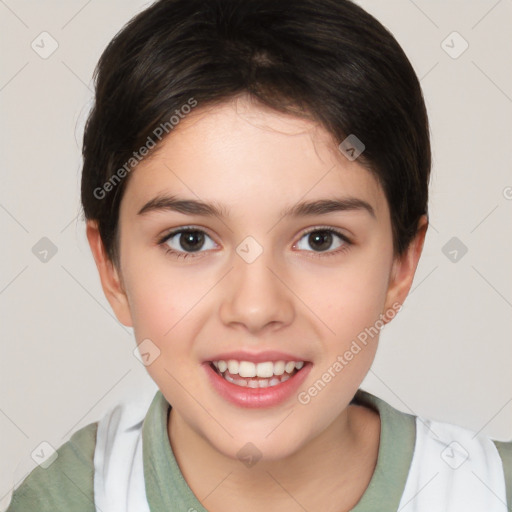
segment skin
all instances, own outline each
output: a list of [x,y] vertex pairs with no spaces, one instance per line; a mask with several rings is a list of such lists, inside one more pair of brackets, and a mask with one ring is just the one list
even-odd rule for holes
[[[87,221],[87,235],[106,296],[121,323],[133,327],[137,343],[149,338],[161,354],[146,368],[172,407],[168,423],[169,440],[186,482],[209,511],[314,510],[337,511],[350,510],[360,499],[372,477],[379,449],[380,421],[378,413],[361,406],[349,404],[373,362],[379,337],[375,337],[306,406],[299,403],[296,395],[278,406],[259,409],[243,409],[222,399],[210,385],[201,364],[221,352],[242,349],[251,351],[282,350],[314,364],[300,391],[307,390],[348,348],[358,334],[407,297],[422,249],[427,225],[426,217],[419,222],[417,236],[401,258],[394,254],[389,208],[383,190],[373,176],[358,163],[341,154],[329,133],[312,121],[274,112],[243,96],[214,107],[193,110],[164,141],[158,152],[141,162],[131,174],[120,208],[119,227],[120,268],[107,259],[95,221]],[[189,215],[172,211],[153,211],[138,215],[139,210],[153,197],[165,193],[221,204],[231,212],[229,217]],[[303,200],[329,199],[335,196],[354,197],[371,204],[375,217],[363,209],[340,211],[308,217],[284,218],[278,212]],[[204,247],[183,260],[164,252],[170,246],[181,253],[180,234],[160,246],[157,242],[173,229],[191,225],[207,234]],[[328,227],[341,231],[352,243],[347,243],[335,236],[322,253],[304,231]],[[250,234],[264,250],[254,262],[248,263],[235,252],[238,245]],[[237,459],[237,451],[249,441],[255,445],[263,457],[249,469]]]

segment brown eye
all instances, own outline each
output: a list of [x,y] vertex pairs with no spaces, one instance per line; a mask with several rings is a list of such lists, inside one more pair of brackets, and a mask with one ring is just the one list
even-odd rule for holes
[[308,244],[316,250],[320,251],[324,251],[329,249],[332,243],[333,239],[332,233],[325,231],[316,231],[308,234]]
[[[326,252],[330,254],[337,253],[336,249],[343,248],[350,245],[350,241],[344,235],[333,229],[322,228],[318,228],[304,234],[297,245],[298,248],[307,252],[320,252],[318,253]],[[313,249],[309,251],[308,247]]]
[[210,237],[203,231],[196,229],[180,229],[174,231],[165,237],[160,243],[166,246],[170,252],[181,254],[184,254],[198,252],[202,249],[213,249],[216,245]]
[[182,249],[186,251],[196,251],[200,249],[204,243],[204,233],[197,231],[189,231],[187,232],[183,232],[179,234],[179,244]]

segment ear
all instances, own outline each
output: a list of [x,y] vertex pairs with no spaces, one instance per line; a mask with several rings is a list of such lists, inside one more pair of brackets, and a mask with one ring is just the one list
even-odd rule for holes
[[410,290],[417,267],[422,251],[428,225],[428,220],[426,214],[419,219],[417,232],[415,236],[404,253],[399,257],[394,260],[387,292],[385,306],[383,313],[385,323],[388,323],[390,320],[385,313],[391,309],[396,310],[397,303],[401,306],[404,302]]
[[107,255],[98,228],[97,222],[89,220],[86,225],[86,232],[88,240],[98,271],[104,293],[112,308],[117,318],[123,325],[131,327],[133,325],[128,300],[119,271]]

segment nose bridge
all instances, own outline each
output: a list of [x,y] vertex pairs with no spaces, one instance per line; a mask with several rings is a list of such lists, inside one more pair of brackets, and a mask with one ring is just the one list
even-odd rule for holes
[[246,240],[237,247],[236,252],[233,256],[233,268],[230,274],[230,285],[222,299],[222,304],[220,310],[222,320],[225,324],[236,323],[245,325],[248,330],[255,332],[264,328],[270,324],[277,325],[291,322],[294,312],[292,299],[293,295],[281,280],[270,249],[266,250],[253,240]]

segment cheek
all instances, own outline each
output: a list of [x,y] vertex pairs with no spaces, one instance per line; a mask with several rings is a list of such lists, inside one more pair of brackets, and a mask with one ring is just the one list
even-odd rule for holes
[[[202,328],[197,316],[202,302],[198,302],[211,286],[208,281],[183,271],[171,270],[167,267],[154,265],[144,270],[139,265],[136,272],[132,271],[129,285],[134,334],[138,344],[148,339],[153,343],[148,345],[152,360],[146,366],[146,370],[164,393],[168,401],[178,406],[185,400],[179,384],[175,379],[178,375],[191,374],[197,357],[194,341]],[[192,380],[187,382],[187,390],[193,394],[198,393],[197,383]]]
[[[195,306],[207,290],[208,279],[204,279],[190,271],[179,270],[168,265],[163,261],[142,263],[142,259],[135,256],[125,262],[128,270],[126,280],[135,335],[138,343],[144,339],[149,338],[162,350],[172,345],[172,340],[185,330],[193,329],[195,324],[189,320],[193,319]],[[186,337],[180,336],[183,341],[174,350],[186,349]]]
[[313,310],[321,319],[325,326],[318,353],[315,370],[310,381],[299,396],[299,403],[307,405],[308,416],[321,419],[325,422],[333,421],[339,413],[341,405],[348,403],[364,379],[375,357],[381,325],[380,316],[385,302],[389,272],[389,261],[376,262],[373,258],[365,262],[361,259],[358,263],[339,267],[328,276],[315,279],[314,288],[315,292],[309,296],[308,302],[314,305]]
[[308,302],[323,321],[332,333],[327,338],[336,339],[340,345],[349,342],[367,327],[373,326],[382,312],[386,297],[390,266],[390,258],[382,259],[366,257],[355,258],[348,263],[331,268],[329,272],[314,276],[314,286],[310,286]]

